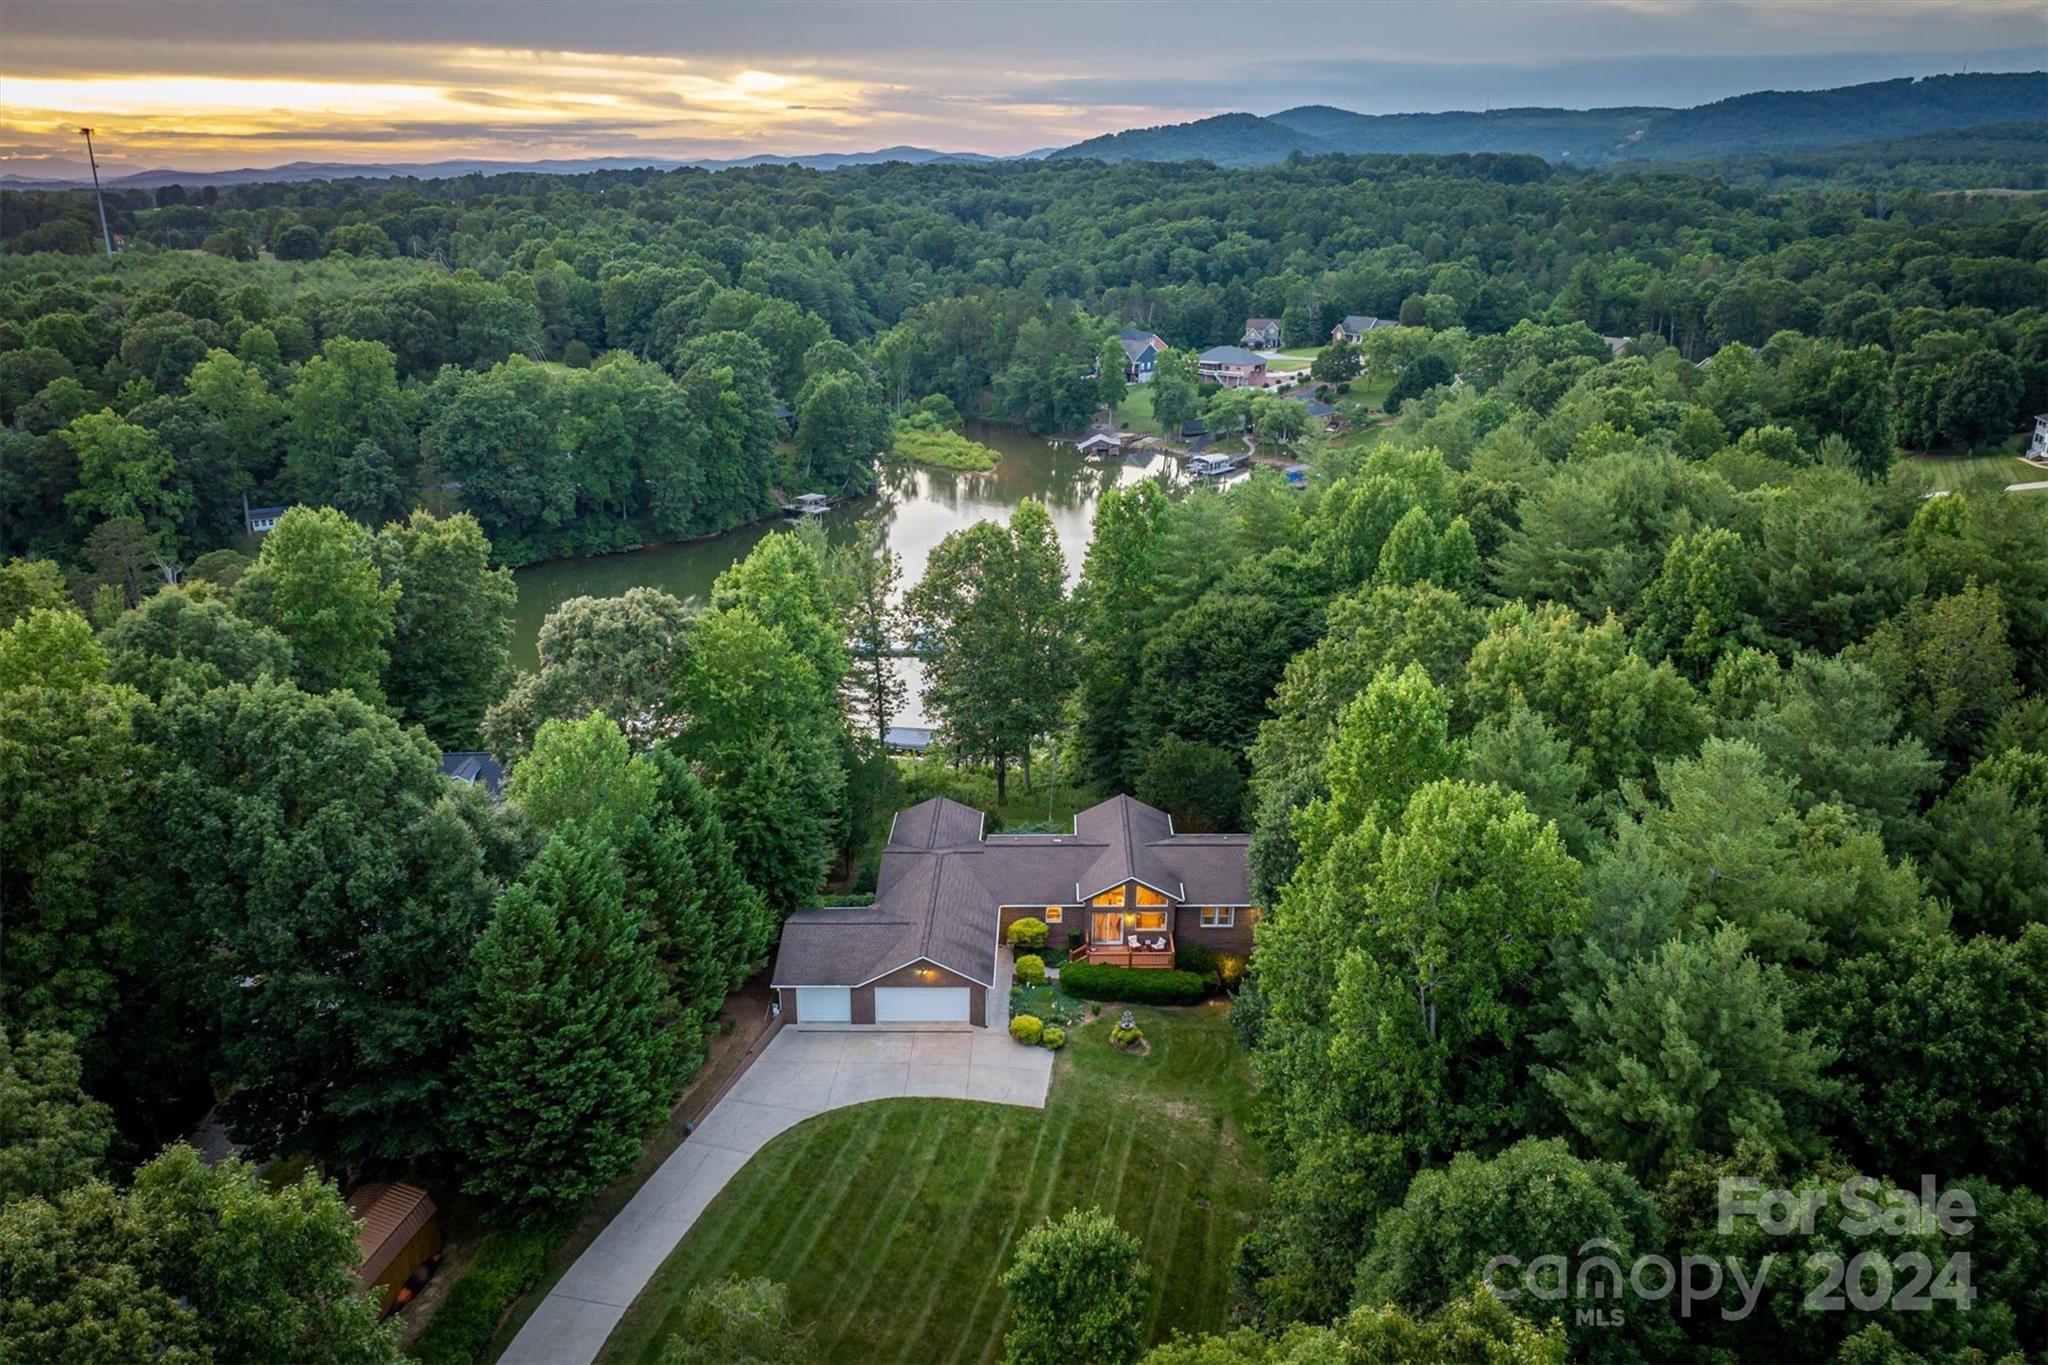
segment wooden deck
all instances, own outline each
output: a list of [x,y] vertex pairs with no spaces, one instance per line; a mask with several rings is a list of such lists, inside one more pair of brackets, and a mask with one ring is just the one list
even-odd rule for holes
[[1141,950],[1115,945],[1091,945],[1071,952],[1068,960],[1135,968],[1158,969],[1172,969],[1176,963],[1173,950]]

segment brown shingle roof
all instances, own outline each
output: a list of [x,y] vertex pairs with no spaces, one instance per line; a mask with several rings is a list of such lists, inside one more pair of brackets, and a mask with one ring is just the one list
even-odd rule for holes
[[1176,835],[1166,814],[1124,795],[1077,814],[1074,834],[982,835],[982,813],[942,797],[899,811],[882,857],[874,905],[799,910],[786,921],[771,981],[774,986],[856,986],[918,960],[928,960],[972,980],[994,985],[998,908],[1007,905],[1068,905],[1135,877],[1182,903],[1236,905],[1249,903],[1248,838],[1242,834]]

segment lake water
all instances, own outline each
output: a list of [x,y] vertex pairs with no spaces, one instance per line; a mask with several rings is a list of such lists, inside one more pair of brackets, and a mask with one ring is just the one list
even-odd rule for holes
[[[990,474],[966,474],[911,465],[885,465],[875,494],[843,505],[822,518],[830,541],[849,544],[861,528],[880,524],[902,564],[902,590],[920,579],[931,551],[948,534],[983,520],[1005,520],[1020,501],[1032,497],[1046,505],[1065,556],[1069,582],[1079,575],[1097,502],[1106,489],[1154,478],[1179,487],[1187,478],[1179,462],[1159,454],[1142,454],[1115,461],[1087,461],[1075,451],[1010,428],[969,423],[965,434],[1003,452],[1003,460]],[[576,596],[615,596],[635,586],[651,586],[701,604],[720,571],[747,554],[762,537],[789,524],[776,519],[687,544],[652,547],[635,552],[545,563],[518,570],[514,662],[524,669],[536,665],[538,632],[549,611]],[[911,697],[899,724],[925,725],[917,699],[916,660],[901,660]]]

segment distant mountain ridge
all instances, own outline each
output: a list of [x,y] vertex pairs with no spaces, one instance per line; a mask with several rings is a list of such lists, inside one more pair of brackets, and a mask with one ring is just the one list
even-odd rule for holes
[[1580,110],[1535,108],[1417,114],[1364,115],[1328,106],[1301,106],[1267,116],[1230,113],[1176,125],[1136,129],[1086,140],[1049,154],[1054,158],[1094,157],[1104,160],[1208,160],[1224,166],[1271,164],[1294,154],[1387,154],[1522,153],[1579,166],[1788,152],[2048,117],[2048,72],[1962,74],[1892,80],[1818,91],[1760,91],[1686,109],[1631,107]]
[[[788,164],[822,170],[896,162],[918,165],[1093,157],[1109,162],[1206,160],[1227,168],[1279,163],[1291,155],[1496,153],[1534,155],[1555,163],[1583,166],[1697,161],[1817,150],[1966,129],[2048,119],[2048,71],[1910,77],[1816,91],[1758,91],[1694,107],[1532,108],[1366,115],[1326,105],[1299,106],[1266,116],[1231,111],[1186,123],[1125,130],[1055,149],[1040,149],[1008,157],[903,145],[853,153],[763,154],[734,158],[603,157],[517,161],[469,159],[416,163],[297,162],[282,166],[207,172],[156,169],[103,177],[108,187],[142,189],[351,178],[448,178],[476,174],[572,174],[621,169],[723,169]],[[83,167],[39,157],[35,173],[10,173],[0,160],[0,187],[56,189],[88,184]]]

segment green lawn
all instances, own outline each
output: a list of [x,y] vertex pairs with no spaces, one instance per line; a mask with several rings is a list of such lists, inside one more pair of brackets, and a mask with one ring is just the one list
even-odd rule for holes
[[657,1361],[690,1288],[725,1275],[768,1276],[789,1286],[793,1311],[812,1328],[822,1362],[993,1362],[999,1358],[1007,1310],[997,1278],[1017,1237],[1042,1217],[1073,1206],[1100,1204],[1139,1238],[1154,1274],[1144,1328],[1149,1339],[1225,1326],[1233,1245],[1252,1227],[1264,1185],[1261,1167],[1245,1133],[1250,1074],[1220,1004],[1179,1010],[1137,1009],[1153,1050],[1141,1058],[1111,1048],[1104,1018],[1078,1030],[1057,1060],[1048,1107],[1042,1111],[965,1101],[889,1100],[823,1114],[774,1139],[720,1194],[621,1321],[600,1359],[616,1362]]
[[1152,391],[1149,384],[1131,384],[1124,400],[1115,410],[1115,421],[1118,429],[1154,435],[1159,434],[1159,428],[1153,413]]
[[2033,481],[2048,476],[2009,453],[1988,453],[1969,456],[1924,455],[1908,457],[1907,464],[1930,477],[1932,489],[1953,490],[1977,483],[1983,483],[2002,488],[2006,483]]

